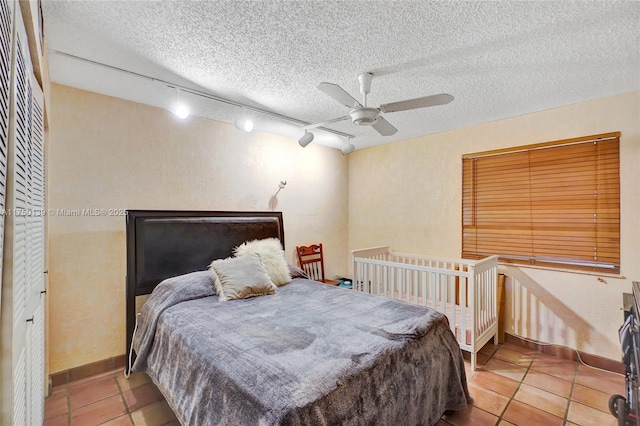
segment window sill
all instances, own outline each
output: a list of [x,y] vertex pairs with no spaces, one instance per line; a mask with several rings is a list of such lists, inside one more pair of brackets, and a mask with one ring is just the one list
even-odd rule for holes
[[543,270],[553,272],[561,273],[565,273],[603,277],[619,279],[627,279],[624,275],[613,273],[608,273],[592,271],[584,271],[575,269],[565,268],[557,268],[546,266],[531,265],[519,264],[504,262],[498,262],[500,267],[504,268],[533,269]]

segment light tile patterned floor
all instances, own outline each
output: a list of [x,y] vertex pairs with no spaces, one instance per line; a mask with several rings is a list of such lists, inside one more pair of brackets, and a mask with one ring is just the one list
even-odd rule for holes
[[465,411],[443,417],[438,425],[501,425],[546,426],[561,425],[600,426],[617,425],[617,421],[608,411],[608,401],[611,394],[625,394],[625,381],[622,375],[591,368],[576,362],[530,350],[520,346],[507,343],[496,346],[489,344],[484,347],[479,355],[479,369],[472,373],[467,362],[470,392],[474,400],[473,405]]
[[[608,412],[608,400],[611,394],[624,394],[625,384],[623,376],[590,368],[575,362],[537,352],[515,345],[508,343],[496,346],[489,344],[480,351],[478,371],[472,372],[466,361],[470,392],[475,401],[467,410],[443,417],[437,426],[490,425],[500,425],[547,426],[560,425],[599,426],[616,425],[618,421]],[[45,426],[141,425],[156,426],[179,424],[163,397],[145,374],[134,374],[127,380],[120,370],[92,377],[54,388],[45,402]]]
[[127,425],[146,425],[150,426],[173,425],[179,425],[178,421],[159,391],[145,374],[132,374],[128,379],[124,377],[122,370],[118,370],[74,382],[54,388],[51,394],[45,401],[45,426],[59,426],[79,425],[83,426],[102,425],[114,426]]

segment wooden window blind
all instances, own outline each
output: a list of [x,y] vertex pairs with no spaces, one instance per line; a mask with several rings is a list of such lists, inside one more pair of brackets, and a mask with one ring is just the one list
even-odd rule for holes
[[613,273],[620,273],[620,212],[619,132],[501,150],[463,155],[462,258],[480,258],[498,253],[502,262]]

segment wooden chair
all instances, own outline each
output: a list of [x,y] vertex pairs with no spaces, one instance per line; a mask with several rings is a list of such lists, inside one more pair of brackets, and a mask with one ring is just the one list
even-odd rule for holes
[[325,278],[322,245],[321,243],[319,244],[315,244],[308,246],[297,246],[296,251],[300,268],[309,276],[309,279],[333,285],[338,285],[339,281],[328,279]]

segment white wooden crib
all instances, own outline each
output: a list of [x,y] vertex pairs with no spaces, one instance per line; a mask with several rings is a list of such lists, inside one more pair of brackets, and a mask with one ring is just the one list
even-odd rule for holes
[[377,247],[353,251],[354,270],[353,289],[430,307],[447,315],[451,329],[463,350],[470,352],[472,370],[476,369],[476,357],[479,350],[493,337],[494,343],[498,344],[498,304],[497,273],[498,257],[493,256],[478,260],[439,258],[419,255],[390,252],[388,247]]

